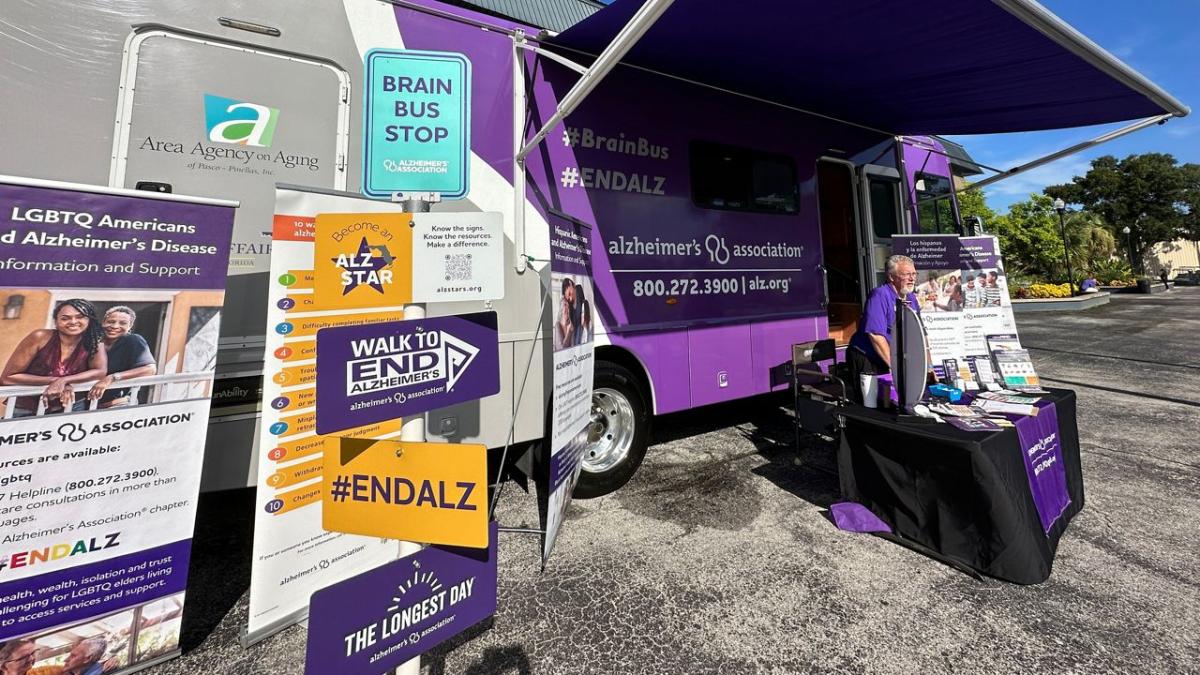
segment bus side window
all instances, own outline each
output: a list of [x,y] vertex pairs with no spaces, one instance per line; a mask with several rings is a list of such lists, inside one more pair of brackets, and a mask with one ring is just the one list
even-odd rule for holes
[[889,239],[892,235],[900,233],[899,216],[897,209],[897,197],[898,181],[874,177],[869,177],[869,188],[871,216],[875,238],[880,239]]
[[798,188],[795,165],[791,158],[787,156],[693,140],[690,147],[690,160],[692,195],[694,203],[702,208],[777,214],[795,214],[799,212]]

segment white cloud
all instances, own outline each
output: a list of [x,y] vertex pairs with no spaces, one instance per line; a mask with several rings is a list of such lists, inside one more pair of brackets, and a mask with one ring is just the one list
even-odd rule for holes
[[1184,138],[1200,132],[1200,125],[1193,123],[1169,123],[1163,126],[1163,133],[1174,138]]
[[[1000,181],[984,190],[987,198],[998,198],[999,202],[1011,203],[1013,197],[1023,199],[1032,193],[1039,193],[1047,186],[1068,183],[1077,175],[1084,175],[1090,167],[1090,161],[1078,155],[1073,155]],[[1035,155],[1002,162],[999,168],[1013,168],[1037,159],[1040,155]]]

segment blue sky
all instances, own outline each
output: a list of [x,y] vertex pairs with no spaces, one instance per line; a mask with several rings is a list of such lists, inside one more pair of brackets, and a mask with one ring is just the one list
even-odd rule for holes
[[[985,192],[989,206],[1003,214],[1010,205],[1049,185],[1068,182],[1074,176],[1086,173],[1091,159],[1108,153],[1119,157],[1146,152],[1171,152],[1180,163],[1200,163],[1200,0],[1040,0],[1045,7],[1194,110],[1188,117],[1172,120],[1162,126],[1152,127],[1015,177],[1001,181]],[[1030,133],[948,137],[964,145],[977,161],[1004,170],[1119,127],[1125,123],[1076,129]],[[987,49],[984,38],[979,48]]]

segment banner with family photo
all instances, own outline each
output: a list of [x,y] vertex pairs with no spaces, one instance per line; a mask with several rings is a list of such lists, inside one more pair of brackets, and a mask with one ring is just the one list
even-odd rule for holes
[[596,318],[593,303],[595,297],[591,271],[591,227],[577,221],[554,216],[551,220],[550,244],[551,254],[551,294],[553,350],[553,367],[550,421],[551,432],[547,488],[548,496],[543,553],[543,565],[551,553],[580,473],[590,419],[594,375],[593,340]]
[[203,457],[235,207],[233,202],[15,178],[0,177],[0,357],[4,363],[0,382],[0,656],[4,673],[118,673],[143,667],[177,654]]
[[927,235],[893,235],[893,253],[908,256],[913,260],[918,276],[914,292],[920,304],[922,321],[926,329],[934,370],[958,369],[964,379],[979,380],[975,368],[990,368],[988,335],[1017,335],[998,239],[992,236],[961,237],[953,235]]

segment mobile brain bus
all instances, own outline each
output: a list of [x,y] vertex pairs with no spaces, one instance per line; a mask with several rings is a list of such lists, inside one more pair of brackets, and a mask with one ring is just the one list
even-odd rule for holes
[[[791,344],[832,336],[843,344],[856,327],[862,295],[877,283],[892,233],[954,230],[959,226],[948,165],[937,142],[905,134],[1010,131],[1096,123],[1186,110],[1029,2],[938,1],[922,10],[956,17],[983,16],[1012,42],[1058,63],[1079,76],[1041,97],[1044,112],[1024,112],[1051,75],[1026,68],[1020,78],[970,80],[1005,55],[966,46],[972,35],[939,35],[934,54],[894,41],[923,29],[899,8],[877,7],[868,15],[797,18],[798,9],[764,8],[788,16],[756,18],[755,4],[676,2],[629,55],[635,66],[620,65],[526,158],[522,215],[514,208],[514,153],[555,111],[580,74],[560,60],[590,63],[641,3],[622,0],[555,37],[529,25],[432,0],[295,0],[287,3],[143,2],[121,11],[59,0],[5,5],[3,22],[26,32],[0,31],[6,63],[0,77],[0,173],[239,199],[203,484],[209,490],[250,485],[259,406],[274,189],[277,183],[353,193],[361,190],[363,57],[376,47],[462,53],[473,67],[470,191],[435,209],[501,211],[507,240],[506,297],[490,306],[499,313],[502,390],[493,397],[427,414],[429,437],[503,447],[527,362],[532,366],[512,440],[527,445],[543,437],[548,393],[549,312],[537,314],[548,278],[549,232],[558,222],[592,226],[595,297],[586,298],[597,345],[593,420],[578,496],[602,495],[626,483],[643,458],[653,416],[784,389]],[[161,336],[169,312],[149,300],[137,308],[141,333]],[[430,317],[487,309],[479,302],[428,306]],[[774,27],[783,23],[797,32],[785,40]],[[959,68],[948,59],[979,60]]]

